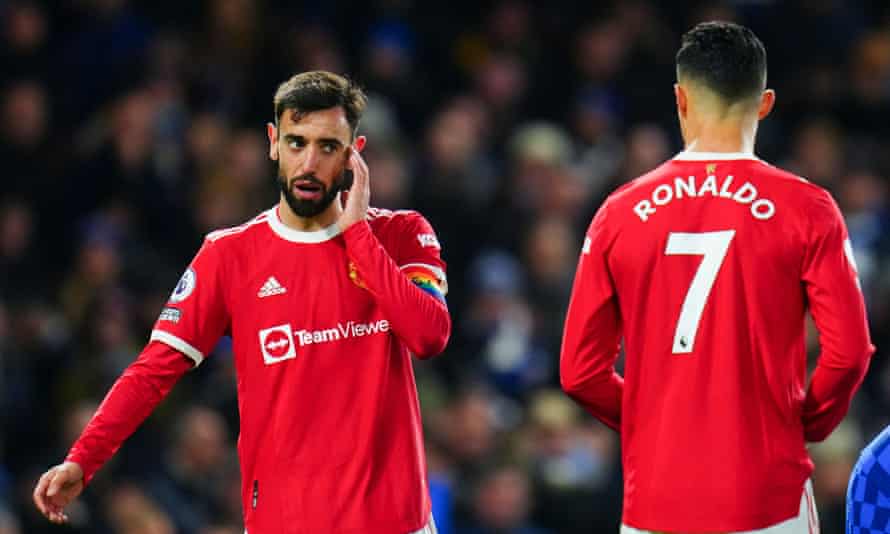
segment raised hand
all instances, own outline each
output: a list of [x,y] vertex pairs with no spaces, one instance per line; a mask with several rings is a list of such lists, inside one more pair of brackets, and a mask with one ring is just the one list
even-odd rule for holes
[[369,169],[359,152],[365,147],[365,138],[360,136],[353,147],[349,147],[350,153],[346,168],[352,170],[354,178],[353,186],[349,191],[344,210],[337,222],[341,232],[345,230],[354,223],[365,220],[370,201]]
[[40,477],[33,493],[33,499],[36,506],[44,516],[54,523],[60,524],[68,522],[68,518],[63,509],[83,491],[84,485],[82,468],[75,462],[64,462],[51,468]]

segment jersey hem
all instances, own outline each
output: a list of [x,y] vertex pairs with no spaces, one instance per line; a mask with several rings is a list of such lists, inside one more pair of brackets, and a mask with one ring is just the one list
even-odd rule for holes
[[715,518],[713,522],[701,520],[687,523],[679,523],[668,521],[660,522],[656,520],[648,521],[643,520],[639,521],[635,518],[625,515],[621,523],[639,530],[657,532],[687,532],[692,534],[697,533],[726,532],[741,532],[761,530],[772,527],[797,516],[800,509],[796,507],[792,512],[765,514],[735,518],[728,521],[726,517]]

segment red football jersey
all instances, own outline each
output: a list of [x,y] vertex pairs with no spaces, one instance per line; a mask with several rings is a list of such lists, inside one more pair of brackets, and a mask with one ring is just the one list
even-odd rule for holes
[[[719,532],[760,529],[797,515],[804,484],[813,468],[804,442],[824,439],[845,415],[851,398],[862,379],[871,352],[864,307],[846,230],[837,205],[825,190],[747,154],[683,153],[613,193],[596,213],[583,245],[566,322],[561,358],[561,379],[564,389],[603,422],[621,431],[624,478],[624,523],[640,529],[681,532]],[[822,353],[807,389],[804,313],[809,309],[818,328]],[[623,379],[613,370],[622,337],[626,359]]]
[[84,466],[87,481],[185,371],[158,346],[165,343],[200,364],[224,333],[232,335],[241,423],[238,445],[242,476],[242,499],[246,530],[252,534],[340,532],[405,533],[419,530],[431,520],[420,413],[410,354],[425,357],[441,352],[450,332],[450,320],[443,300],[445,274],[438,241],[428,222],[416,212],[371,209],[366,223],[357,223],[340,235],[335,225],[317,232],[300,232],[284,226],[274,209],[239,227],[211,233],[173,292],[152,333],[152,344],[115,385],[68,457]]

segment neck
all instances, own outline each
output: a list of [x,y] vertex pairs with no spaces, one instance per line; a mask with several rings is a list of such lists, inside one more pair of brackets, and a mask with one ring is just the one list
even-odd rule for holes
[[281,194],[278,206],[278,213],[282,223],[286,226],[295,230],[302,231],[314,231],[323,229],[335,224],[343,210],[341,205],[339,196],[321,213],[312,217],[301,217],[295,213]]
[[685,150],[695,152],[744,153],[753,153],[754,149],[757,122],[729,117],[718,121],[702,121],[697,124],[697,128],[686,137]]

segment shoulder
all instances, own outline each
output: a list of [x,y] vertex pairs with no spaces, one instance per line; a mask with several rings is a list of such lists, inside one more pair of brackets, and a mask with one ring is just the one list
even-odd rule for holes
[[763,161],[760,161],[767,173],[772,180],[785,186],[788,198],[796,200],[802,209],[805,216],[811,219],[829,218],[840,217],[840,212],[836,202],[831,193],[826,189],[810,181],[803,177]]
[[375,224],[399,224],[403,225],[412,223],[421,220],[425,220],[423,216],[417,211],[404,209],[398,210],[392,210],[373,207],[368,208],[367,220],[372,226]]
[[612,205],[636,201],[640,190],[646,189],[654,183],[663,179],[672,172],[671,167],[674,162],[673,160],[668,160],[652,170],[621,185],[610,194],[608,196],[601,206],[601,210],[605,210]]
[[266,225],[269,217],[273,216],[270,211],[266,211],[256,216],[250,220],[240,225],[216,230],[209,233],[205,236],[205,243],[221,246],[231,246],[251,235],[256,231]]
[[391,210],[371,207],[368,211],[367,220],[372,229],[378,236],[382,234],[400,234],[406,232],[420,232],[432,234],[435,239],[431,225],[422,214],[414,210]]
[[367,220],[372,230],[387,250],[396,255],[404,254],[411,250],[417,251],[422,250],[441,251],[441,245],[430,223],[418,212],[414,210],[390,210],[375,208],[369,208]]

